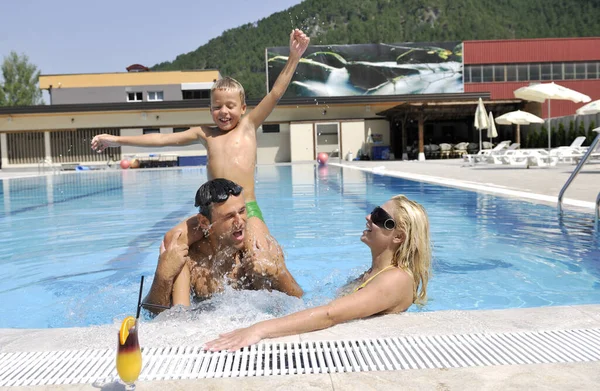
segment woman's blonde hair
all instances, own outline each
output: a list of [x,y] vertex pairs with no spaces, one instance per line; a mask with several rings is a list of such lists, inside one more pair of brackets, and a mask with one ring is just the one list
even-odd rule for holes
[[392,260],[392,264],[410,273],[413,277],[414,282],[413,289],[413,303],[420,305],[426,304],[427,298],[427,285],[430,273],[431,257],[431,248],[428,216],[424,208],[416,202],[410,200],[403,195],[398,195],[391,198],[394,204],[394,219],[396,223],[396,229],[402,232],[404,240],[396,251]]
[[239,92],[240,99],[242,105],[245,105],[245,92],[243,87],[241,83],[234,79],[230,77],[224,77],[224,78],[217,80],[213,85],[211,89],[211,93],[216,90],[234,91]]

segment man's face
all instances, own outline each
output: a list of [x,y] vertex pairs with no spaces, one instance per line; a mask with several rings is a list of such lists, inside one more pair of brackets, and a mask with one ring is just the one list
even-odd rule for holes
[[211,116],[216,125],[223,131],[230,131],[236,127],[246,110],[246,105],[242,104],[239,91],[235,90],[214,90],[211,94]]
[[217,204],[213,204],[211,216],[211,224],[210,235],[216,237],[220,242],[223,247],[233,247],[239,250],[243,249],[244,245],[245,231],[247,217],[246,212],[246,205],[243,197],[241,194],[237,196],[231,196],[223,203]]

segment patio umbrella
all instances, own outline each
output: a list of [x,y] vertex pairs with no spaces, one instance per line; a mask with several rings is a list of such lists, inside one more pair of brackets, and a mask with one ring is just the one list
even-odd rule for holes
[[488,129],[489,126],[487,113],[481,98],[479,98],[478,104],[476,109],[474,121],[474,127],[479,130],[479,149],[482,150],[482,129]]
[[514,91],[515,97],[525,100],[534,101],[542,103],[548,99],[548,148],[551,149],[551,123],[550,100],[554,99],[559,100],[569,100],[575,103],[590,102],[591,98],[588,96],[571,89],[561,86],[553,82],[549,83],[532,84],[531,86],[522,87]]
[[492,112],[490,110],[489,115],[489,125],[487,133],[488,138],[490,139],[490,144],[492,140],[492,139],[498,136]]
[[581,115],[583,115],[596,114],[600,112],[600,100],[597,100],[587,104],[576,110],[576,114]]
[[544,123],[544,120],[530,113],[518,110],[516,111],[510,112],[496,118],[495,123],[502,125],[508,125],[515,124],[517,125],[516,138],[516,143],[520,143],[520,125],[528,125],[532,123]]

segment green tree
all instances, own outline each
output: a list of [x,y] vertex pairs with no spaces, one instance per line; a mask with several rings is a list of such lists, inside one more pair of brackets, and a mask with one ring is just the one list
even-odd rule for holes
[[260,20],[227,31],[191,52],[177,56],[172,62],[164,62],[154,66],[152,70],[218,69],[222,74],[236,78],[245,86],[248,97],[259,98],[265,95],[265,48],[288,45],[288,36],[292,28],[302,28],[311,38],[311,45],[349,44],[479,40],[488,39],[509,39],[596,36],[600,28],[600,8],[598,0],[577,0],[577,7],[564,0],[429,0],[370,0],[304,0],[299,4]]
[[35,65],[30,63],[29,58],[25,55],[19,55],[13,51],[4,58],[1,68],[2,71],[3,83],[0,87],[0,105],[5,106],[17,106],[42,104],[42,94],[37,85],[40,73]]
[[570,120],[569,129],[566,139],[564,140],[562,144],[557,145],[557,146],[566,145],[570,145],[572,142],[576,137],[576,133],[575,124],[573,120]]
[[528,131],[526,136],[525,139],[525,143],[524,148],[535,148],[537,147],[536,143],[539,136],[538,135],[539,132],[534,128],[533,128]]
[[563,123],[560,123],[558,128],[558,132],[554,133],[553,131],[553,135],[556,135],[556,137],[552,139],[552,145],[555,147],[563,145],[565,145],[565,141],[567,137],[566,131]]
[[578,122],[580,123],[579,124],[577,128],[576,137],[585,136],[586,136],[586,131],[585,126],[583,122],[585,122],[582,120]]

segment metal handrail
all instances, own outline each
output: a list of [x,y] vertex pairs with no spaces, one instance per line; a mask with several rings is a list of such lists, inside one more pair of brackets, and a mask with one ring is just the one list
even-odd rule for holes
[[40,159],[38,162],[38,174],[45,173],[46,171],[46,167],[50,167],[51,168],[52,163],[51,159],[47,158],[43,158],[45,159]]
[[595,209],[595,226],[598,231],[600,228],[600,193],[599,193],[596,200]]
[[[559,194],[558,199],[558,205],[560,215],[563,212],[562,205],[563,196],[567,189],[578,174],[583,166],[587,161],[594,151],[600,142],[600,126],[592,131],[599,133],[588,148],[586,152],[580,160],[577,166],[570,176],[565,184],[562,188]],[[596,206],[598,206],[598,201],[600,198],[596,201]],[[598,213],[596,210],[596,216]]]

